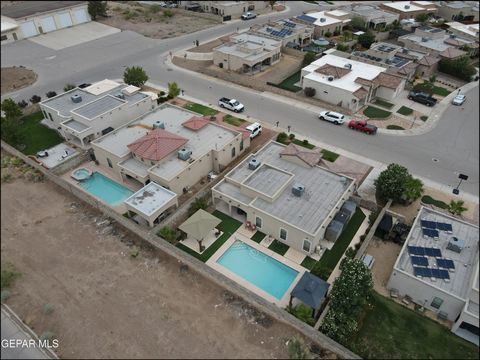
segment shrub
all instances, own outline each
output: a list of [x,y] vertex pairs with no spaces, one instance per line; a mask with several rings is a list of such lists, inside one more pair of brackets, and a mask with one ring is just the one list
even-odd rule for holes
[[312,359],[312,355],[309,350],[308,348],[301,339],[297,338],[293,338],[288,341],[288,348],[289,358],[292,359]]
[[191,204],[188,211],[189,216],[194,214],[197,211],[201,209],[205,210],[208,206],[208,201],[206,197],[202,197],[200,198],[196,198]]
[[392,130],[405,130],[404,128],[398,125],[392,124],[391,125],[387,125],[387,129]]
[[133,258],[137,258],[139,256],[140,252],[138,247],[134,245],[131,249],[130,252],[130,256]]
[[448,206],[448,210],[451,214],[456,215],[460,215],[464,212],[468,210],[468,208],[464,207],[464,201],[462,200],[454,201],[453,199]]
[[176,239],[176,233],[175,229],[174,229],[167,225],[167,226],[162,227],[158,233],[156,234],[158,235],[166,240],[171,243],[174,243]]
[[358,43],[362,45],[363,48],[369,49],[371,45],[375,40],[375,36],[370,32],[368,31],[358,37]]
[[166,9],[163,11],[163,15],[168,18],[169,18],[173,17],[174,13],[173,14],[172,10],[168,9]]
[[173,83],[168,83],[168,95],[170,98],[174,98],[178,96],[179,95],[181,90],[176,82],[171,82]]
[[335,30],[333,33],[333,36],[337,36],[340,35],[340,31],[339,30]]
[[312,309],[306,305],[300,304],[293,307],[288,306],[287,309],[288,312],[293,315],[300,320],[312,326],[315,325],[315,321],[313,317],[312,316]]
[[28,102],[27,102],[24,100],[21,101],[17,103],[19,107],[23,109],[24,108],[27,106],[28,106]]
[[350,48],[349,47],[347,44],[339,43],[338,43],[336,47],[337,50],[345,52],[349,51]]
[[15,270],[14,266],[10,263],[6,263],[5,267],[1,270],[0,285],[0,290],[4,290],[8,288],[13,285],[14,282],[21,274]]
[[309,143],[307,139],[305,139],[301,142],[305,145],[308,145]]
[[295,138],[295,136],[292,132],[291,135],[290,133],[288,137],[289,139],[290,140],[294,140]]
[[439,71],[453,76],[469,82],[471,78],[476,72],[475,68],[471,65],[470,60],[468,56],[464,56],[456,59],[444,59],[440,60],[438,69]]
[[449,205],[444,202],[439,200],[437,200],[428,195],[426,195],[421,198],[421,201],[426,204],[433,205],[442,209],[447,209]]
[[419,118],[423,121],[426,121],[428,118],[428,116],[424,115]]
[[37,95],[33,95],[30,99],[30,102],[33,104],[35,104],[41,101],[41,97]]
[[332,33],[328,31],[323,35],[327,38],[330,38],[332,35]]
[[88,1],[88,11],[91,16],[93,20],[96,20],[97,16],[107,17],[107,1]]
[[54,310],[54,306],[51,304],[48,303],[44,305],[43,311],[45,315],[47,315],[51,314]]
[[160,91],[159,96],[163,96],[167,93],[165,91]]
[[307,66],[308,65],[314,61],[315,61],[316,55],[314,52],[307,52],[304,56],[304,58],[302,64],[303,66]]
[[49,98],[51,98],[57,95],[58,94],[54,91],[50,91],[46,93],[46,97]]
[[69,83],[65,85],[63,89],[65,93],[66,92],[76,88],[76,85]]
[[143,86],[145,83],[149,78],[143,68],[139,66],[133,66],[131,67],[127,67],[124,72],[124,82],[129,85],[133,85],[139,87]]
[[285,143],[287,141],[288,137],[288,135],[284,132],[282,132],[278,134],[277,137],[276,141],[281,143]]
[[306,87],[304,90],[305,96],[309,97],[313,97],[314,96],[316,92],[315,88],[310,87]]

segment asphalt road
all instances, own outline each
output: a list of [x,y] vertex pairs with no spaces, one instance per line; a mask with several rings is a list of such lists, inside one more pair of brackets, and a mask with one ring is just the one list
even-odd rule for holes
[[[2,46],[1,66],[23,65],[36,71],[39,76],[38,81],[33,86],[8,95],[18,101],[28,98],[34,94],[44,95],[49,90],[60,92],[66,83],[92,82],[107,78],[122,78],[123,71],[126,66],[139,65],[144,67],[152,82],[166,86],[167,82],[176,81],[186,94],[209,103],[216,103],[220,96],[234,97],[244,103],[247,110],[245,115],[273,124],[278,120],[281,127],[291,126],[294,132],[386,164],[394,162],[404,165],[414,174],[444,185],[456,187],[459,172],[469,176],[468,181],[462,183],[460,190],[479,196],[479,140],[478,101],[478,86],[466,94],[468,98],[463,110],[458,107],[449,106],[440,119],[438,124],[430,133],[414,136],[391,136],[383,134],[368,136],[318,120],[315,113],[300,106],[293,106],[248,89],[220,82],[212,81],[201,76],[170,67],[165,63],[168,53],[188,47],[197,39],[202,43],[232,31],[245,29],[254,23],[265,22],[265,16],[248,22],[239,21],[176,38],[161,40],[150,39],[128,31],[119,33],[84,44],[58,51],[54,51],[28,41]],[[299,14],[313,7],[305,2],[286,3],[292,6],[288,12],[269,16],[270,20]]]

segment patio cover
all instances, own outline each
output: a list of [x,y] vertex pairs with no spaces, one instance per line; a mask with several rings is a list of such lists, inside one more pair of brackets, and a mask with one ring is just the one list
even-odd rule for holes
[[309,306],[314,309],[318,309],[322,303],[327,293],[327,291],[330,285],[328,283],[314,275],[308,272],[305,272],[291,293],[291,296],[297,298],[305,304]]
[[214,228],[221,223],[221,220],[202,209],[200,209],[195,213],[183,223],[178,228],[183,231],[193,238],[197,240],[201,240]]

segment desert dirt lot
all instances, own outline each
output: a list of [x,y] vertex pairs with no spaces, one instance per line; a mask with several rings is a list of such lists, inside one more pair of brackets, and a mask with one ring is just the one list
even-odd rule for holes
[[158,12],[152,11],[152,7],[139,4],[132,5],[122,2],[115,2],[109,1],[108,4],[108,18],[97,18],[98,22],[124,30],[128,30],[136,32],[152,38],[162,39],[174,37],[194,32],[218,25],[222,22],[220,17],[210,19],[205,17],[199,16],[195,13],[180,9],[170,9],[165,13],[173,16],[166,16],[163,8],[153,8],[153,10],[158,9]]
[[37,79],[37,74],[31,70],[27,69],[23,67],[9,67],[5,68],[1,68],[1,95],[3,95],[11,92],[28,86],[34,83]]
[[[49,182],[32,183],[18,177],[11,182],[2,184],[1,201],[1,238],[1,263],[10,262],[22,274],[11,289],[12,294],[7,303],[38,335],[51,330],[59,340],[60,346],[57,352],[61,358],[287,358],[286,340],[297,334],[289,326],[266,317],[188,269],[181,271],[178,261],[139,245],[140,255],[134,259],[131,254],[137,239],[114,225],[109,225],[102,216],[93,209],[79,204],[73,196]],[[47,304],[55,310],[47,316],[44,309]]]

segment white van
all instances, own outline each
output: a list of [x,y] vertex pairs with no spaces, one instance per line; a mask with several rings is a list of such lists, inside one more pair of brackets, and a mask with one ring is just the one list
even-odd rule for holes
[[246,127],[246,131],[247,129],[250,133],[250,138],[252,139],[258,135],[260,135],[262,131],[262,125],[256,122]]

